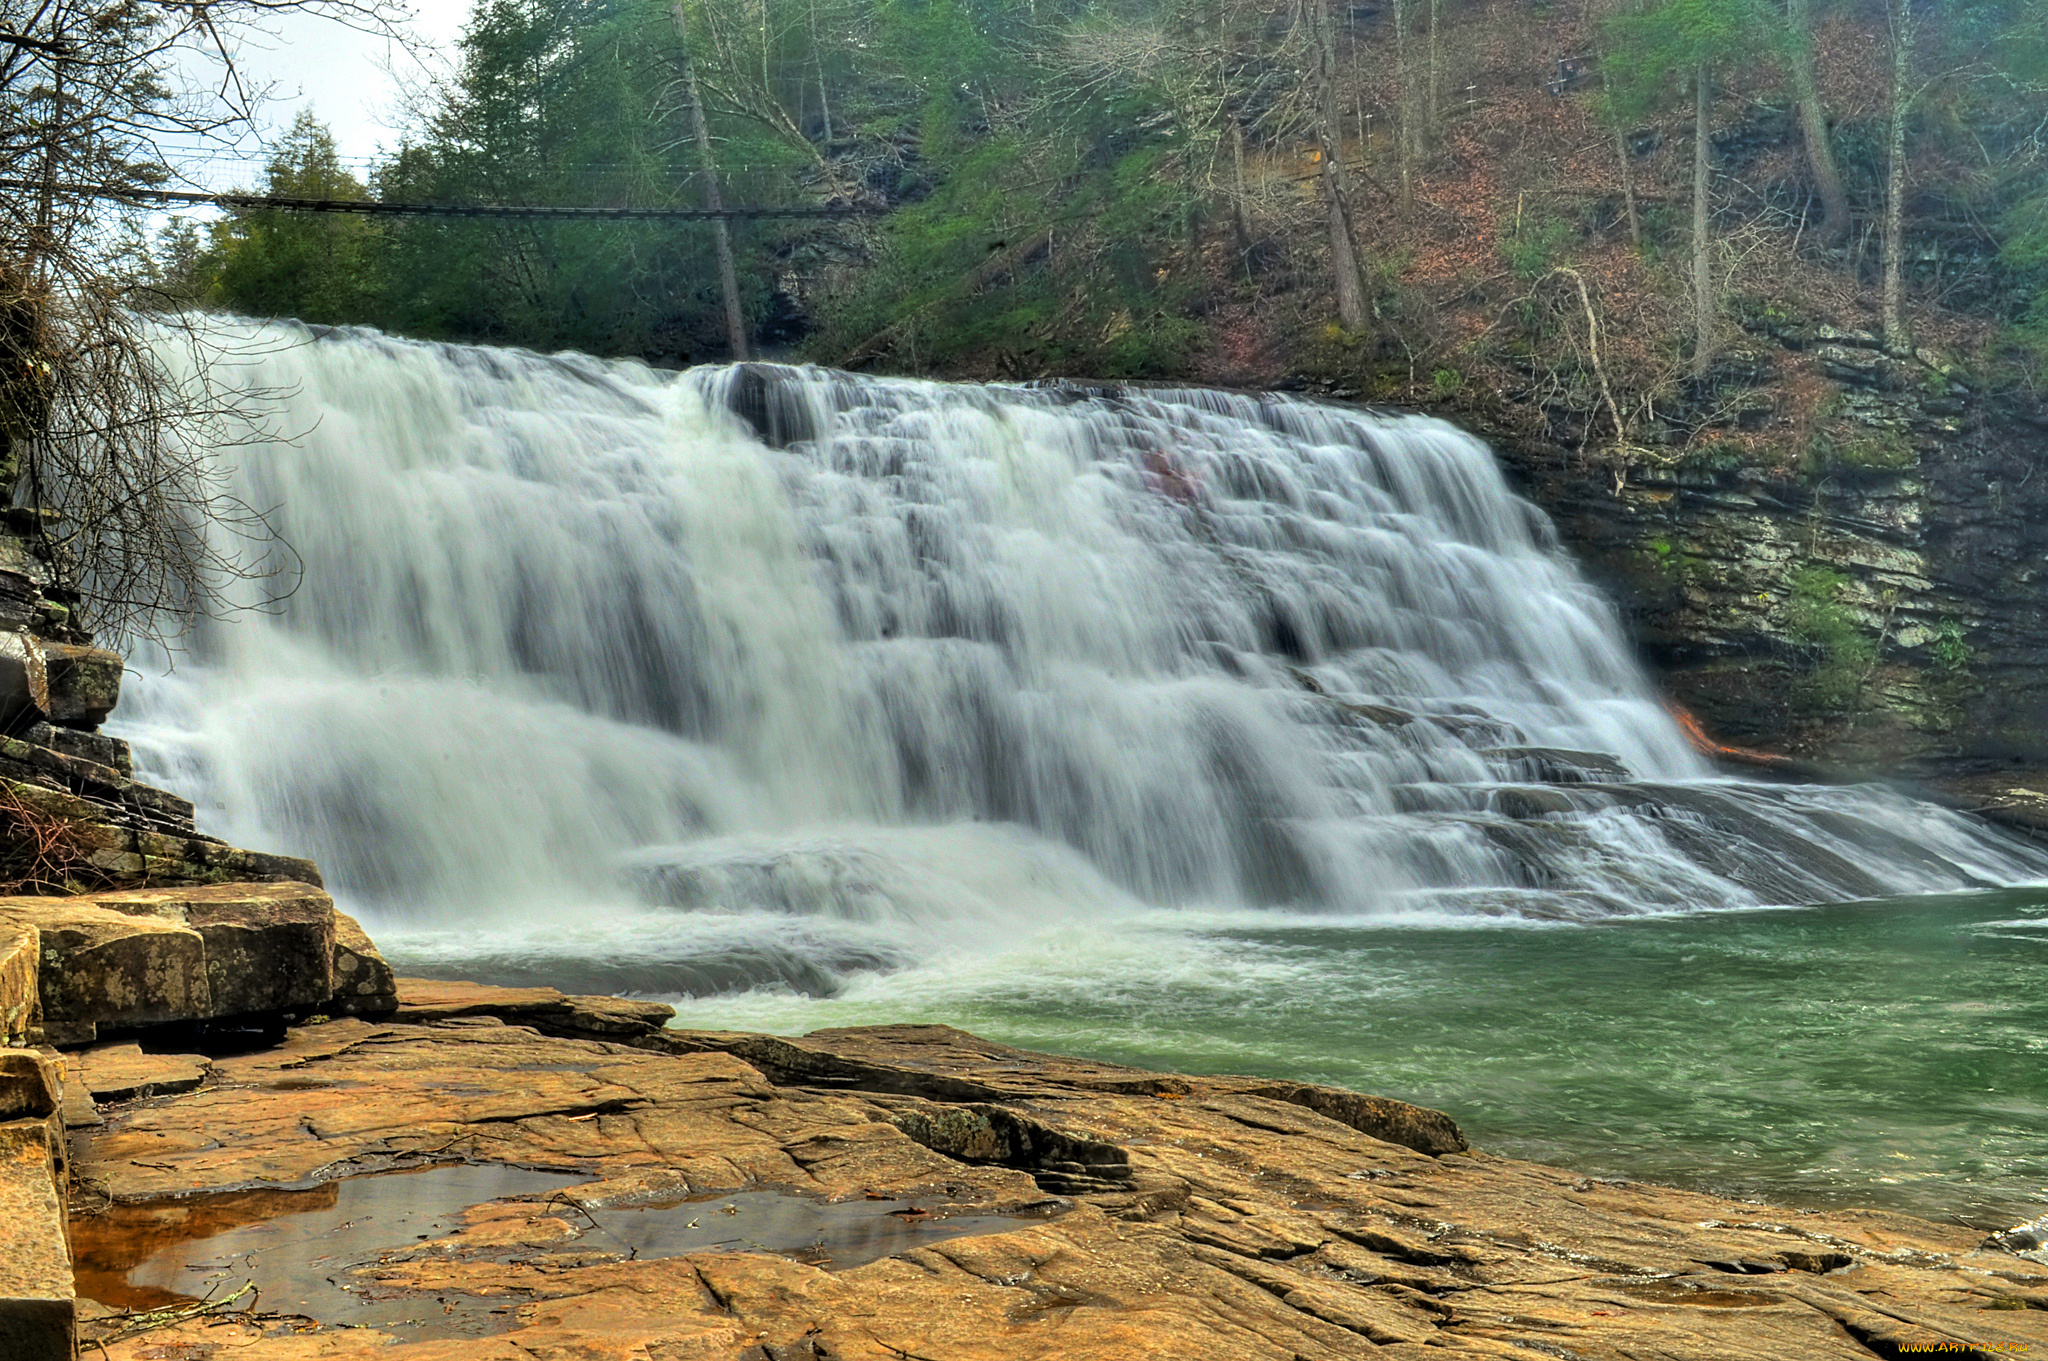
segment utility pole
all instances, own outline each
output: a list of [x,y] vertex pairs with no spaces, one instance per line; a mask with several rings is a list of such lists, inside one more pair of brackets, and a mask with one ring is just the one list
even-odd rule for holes
[[[684,0],[671,0],[671,13],[678,37],[686,96],[702,173],[705,179],[705,206],[713,212],[723,212],[715,154],[709,136],[689,43]],[[729,344],[735,362],[749,358],[740,305],[728,221],[722,217],[713,218],[714,243]]]

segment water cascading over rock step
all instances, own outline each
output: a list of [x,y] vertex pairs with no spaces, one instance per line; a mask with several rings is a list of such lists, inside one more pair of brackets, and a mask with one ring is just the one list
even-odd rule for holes
[[[1712,778],[1645,684],[1607,606],[1559,551],[1546,518],[1507,492],[1485,446],[1442,422],[1216,392],[1072,385],[963,387],[760,365],[668,375],[625,364],[253,325],[234,332],[235,381],[282,396],[275,425],[235,450],[239,495],[271,507],[305,563],[305,583],[282,611],[212,627],[175,677],[137,686],[137,750],[238,834],[317,857],[339,894],[363,909],[428,926],[490,918],[557,921],[567,936],[613,921],[620,985],[691,992],[777,981],[810,990],[1007,922],[1193,905],[1270,906],[1355,915],[1415,910],[1571,917],[1944,890],[2044,876],[2048,858],[1963,819],[1882,791],[1768,786]],[[691,966],[633,973],[631,932],[675,931],[698,931]]]

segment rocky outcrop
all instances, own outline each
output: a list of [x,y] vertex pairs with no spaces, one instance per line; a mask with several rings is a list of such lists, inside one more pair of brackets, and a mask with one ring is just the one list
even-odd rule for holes
[[[329,1011],[388,1011],[397,1004],[391,972],[361,931],[320,889],[299,883],[275,882],[112,892],[83,898],[0,898],[0,1150],[0,1361],[57,1361],[75,1352],[75,1314],[65,1202],[70,1176],[65,1131],[95,1128],[102,1123],[95,1099],[116,1104],[194,1090],[206,1080],[212,1061],[203,1055],[155,1052],[169,1026],[183,1031],[227,1021],[282,1027],[283,1018]],[[31,1045],[89,1045],[104,1032],[139,1034],[144,1042],[101,1043],[69,1058]]]
[[[120,654],[90,646],[85,635],[59,621],[65,608],[42,597],[44,588],[63,593],[8,513],[0,515],[0,885],[0,892],[75,893],[109,887],[288,879],[319,886],[319,871],[310,861],[235,848],[198,830],[190,801],[135,780],[128,742],[99,733],[98,726],[118,704],[124,665]],[[33,603],[12,611],[9,602],[17,599]]]
[[39,723],[17,737],[0,736],[0,811],[11,825],[0,827],[0,838],[29,839],[25,820],[40,820],[63,850],[52,853],[38,874],[42,883],[67,876],[75,889],[127,883],[144,884],[212,883],[278,878],[319,886],[319,870],[308,860],[239,849],[198,831],[191,802],[133,779],[126,742]]
[[[1050,1089],[1184,1099],[1193,1089],[1189,1078],[1016,1050],[946,1026],[919,1024],[822,1031],[800,1038],[694,1031],[662,1031],[628,1043],[680,1052],[720,1051],[733,1053],[779,1083],[968,1103],[996,1102]],[[1401,1102],[1321,1087],[1244,1078],[1206,1078],[1204,1087],[1302,1106],[1373,1137],[1430,1155],[1466,1151],[1468,1145],[1454,1123],[1442,1113]]]
[[2018,399],[1985,397],[1959,367],[1933,352],[1889,355],[1876,335],[1760,311],[1744,320],[1753,335],[1692,398],[1665,411],[1668,456],[1637,459],[1625,473],[1589,465],[1560,446],[1503,438],[1501,454],[1523,491],[1552,514],[1567,545],[1616,597],[1650,661],[1717,740],[1797,754],[1846,771],[1953,772],[1979,763],[2048,759],[2048,610],[2037,579],[2048,514],[2048,480],[2034,475],[2048,411]]
[[48,701],[44,716],[52,725],[88,731],[96,730],[118,704],[125,662],[119,654],[102,648],[44,640],[40,645],[45,662]]
[[[1798,1213],[1520,1163],[1469,1149],[1442,1115],[1315,1086],[1160,1074],[1010,1049],[946,1027],[897,1026],[821,1032],[798,1039],[661,1029],[651,1008],[634,1025],[610,1002],[520,991],[405,983],[394,1020],[343,1018],[292,1029],[278,1047],[217,1058],[196,1090],[108,1105],[78,1171],[118,1207],[103,1227],[80,1220],[101,1283],[190,1233],[215,1235],[194,1248],[231,1281],[204,1315],[137,1333],[133,1315],[87,1306],[111,1361],[215,1351],[243,1358],[753,1358],[1275,1358],[1569,1357],[1764,1358],[2006,1353],[2047,1339],[2048,1266],[1970,1230],[1875,1212]],[[317,1263],[323,1294],[262,1275],[282,1255],[236,1248],[226,1229],[291,1212],[345,1218],[336,1183],[449,1161],[574,1171],[583,1185],[479,1198],[424,1235],[396,1227]],[[759,1197],[820,1230],[808,1246],[753,1228]],[[227,1298],[246,1277],[291,1311],[257,1313]],[[588,1031],[602,1017],[613,1039],[565,1038],[519,1022]],[[634,1229],[642,1214],[671,1216],[671,1237]]]

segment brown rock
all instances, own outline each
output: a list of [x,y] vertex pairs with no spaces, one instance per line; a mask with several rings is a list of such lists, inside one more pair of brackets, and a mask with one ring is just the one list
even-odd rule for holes
[[96,1045],[71,1056],[75,1085],[98,1102],[119,1102],[149,1096],[188,1092],[201,1086],[212,1067],[212,1060],[202,1055],[145,1053],[134,1043]]
[[55,1065],[35,1051],[17,1049],[0,1052],[0,1122],[25,1118],[44,1119],[59,1109],[61,1101],[60,1081]]
[[126,890],[67,898],[0,898],[0,937],[31,930],[39,937],[38,991],[42,1028],[55,1043],[88,1043],[101,1028],[117,1030],[236,1015],[315,1010],[332,999],[335,927],[332,901],[324,891],[295,881]]
[[38,1050],[55,1068],[59,1076],[60,1107],[59,1111],[60,1123],[66,1129],[97,1128],[104,1123],[90,1093],[71,1070],[67,1056],[50,1049]]
[[[604,1015],[602,1005],[541,990],[468,989],[403,981],[407,1023],[346,1019],[294,1030],[279,1049],[218,1060],[213,1085],[117,1110],[89,1144],[81,1176],[125,1200],[259,1184],[300,1185],[434,1158],[584,1170],[593,1181],[562,1196],[580,1212],[533,1203],[479,1209],[434,1243],[390,1243],[352,1269],[359,1287],[419,1297],[426,1321],[462,1304],[500,1321],[504,1334],[436,1341],[414,1324],[298,1331],[220,1320],[107,1344],[111,1361],[139,1361],[203,1342],[246,1361],[688,1357],[1103,1361],[1163,1357],[1416,1361],[1450,1352],[1696,1361],[1867,1360],[1927,1344],[2003,1355],[2043,1341],[2048,1272],[1966,1230],[1881,1213],[1801,1213],[1636,1184],[1592,1183],[1561,1170],[1469,1152],[1422,1153],[1388,1136],[1444,1126],[1354,1108],[1288,1083],[1170,1076],[1005,1048],[944,1027],[879,1027],[781,1039],[700,1032],[636,1035],[638,1046],[545,1036],[516,1021]],[[843,1269],[764,1251],[705,1251],[631,1260],[602,1234],[608,1207],[764,1185],[827,1200],[904,1199],[933,1219],[979,1211],[1029,1216]]]
[[391,969],[359,924],[347,914],[337,911],[333,914],[334,940],[331,971],[334,993],[325,1010],[337,1015],[382,1014],[394,1010],[398,1004],[397,985]]
[[296,881],[117,891],[93,896],[93,901],[113,910],[184,923],[198,932],[205,942],[212,1011],[202,1014],[217,1016],[321,1007],[333,996],[334,914],[332,899],[322,890]]
[[28,1043],[29,1032],[37,1018],[37,963],[40,934],[28,926],[0,927],[0,1046],[18,1046]]
[[610,1039],[628,1043],[659,1035],[675,1009],[665,1004],[611,997],[567,996],[552,988],[501,988],[462,982],[406,978],[396,980],[399,1004],[391,1019],[416,1024],[469,1016],[494,1016],[510,1024],[528,1025],[542,1033],[567,1038]]
[[182,924],[144,918],[98,906],[86,899],[0,898],[0,929],[34,928],[41,938],[38,987],[44,1030],[66,1025],[142,1026],[213,1015],[202,937]]
[[1453,1120],[1442,1113],[1395,1100],[1311,1085],[1225,1077],[1196,1080],[1010,1048],[943,1025],[893,1025],[818,1032],[796,1039],[714,1032],[673,1031],[659,1039],[675,1050],[723,1049],[739,1055],[780,1081],[825,1083],[844,1088],[966,1102],[1000,1099],[1007,1094],[1052,1088],[1185,1098],[1196,1090],[1243,1093],[1299,1105],[1388,1142],[1431,1154],[1465,1151],[1467,1143]]
[[61,1185],[56,1176],[58,1155],[47,1120],[19,1120],[0,1124],[0,1357],[60,1361],[76,1352],[76,1311]]

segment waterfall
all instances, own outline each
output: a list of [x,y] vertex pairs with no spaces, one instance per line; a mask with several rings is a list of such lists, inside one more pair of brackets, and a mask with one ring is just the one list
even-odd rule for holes
[[[491,924],[563,940],[599,936],[631,986],[692,992],[765,982],[825,990],[848,969],[889,968],[938,942],[1064,918],[1212,907],[1363,916],[1419,912],[1568,919],[1944,890],[2042,877],[2048,860],[1968,821],[1883,791],[1776,786],[1712,778],[1646,685],[1607,602],[1576,572],[1541,513],[1508,492],[1485,445],[1433,418],[1363,413],[1285,397],[1065,384],[972,387],[756,365],[671,375],[628,364],[222,321],[210,378],[270,404],[229,453],[238,495],[274,514],[305,572],[285,606],[204,626],[174,671],[134,681],[117,725],[152,778],[196,798],[208,827],[240,843],[317,857],[344,903],[423,932]],[[682,939],[689,962],[631,973],[652,942]]]

